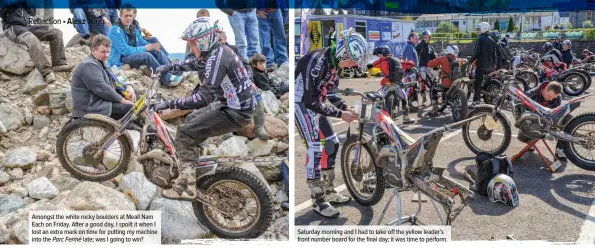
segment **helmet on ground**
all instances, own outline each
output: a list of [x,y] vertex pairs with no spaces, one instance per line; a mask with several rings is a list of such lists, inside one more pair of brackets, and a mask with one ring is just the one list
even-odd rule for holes
[[429,35],[431,38],[432,35],[430,31],[428,30],[426,30],[422,32],[422,36]]
[[543,47],[545,51],[548,51],[552,49],[553,48],[553,44],[549,42],[546,42]]
[[220,33],[223,30],[218,21],[213,22],[209,17],[200,17],[194,21],[189,25],[187,27],[180,37],[180,39],[187,41],[196,41],[198,48],[202,51],[208,51],[218,42]]
[[458,46],[454,45],[448,45],[446,49],[445,50],[445,54],[449,54],[453,55],[458,56],[459,50]]
[[362,67],[366,65],[369,51],[368,53],[367,43],[365,39],[362,35],[358,33],[352,28],[349,29],[344,31],[343,30],[341,38],[337,43],[336,48],[336,56],[339,61],[343,61],[351,59]]
[[572,44],[573,43],[569,40],[564,40],[562,44],[564,45],[568,45],[570,47]]
[[519,198],[518,191],[514,182],[510,177],[504,174],[498,174],[489,182],[487,191],[490,201],[495,202],[502,202],[507,204],[513,207],[517,207],[519,204]]
[[381,46],[377,47],[376,47],[373,52],[373,55],[383,54],[381,55],[386,56],[389,54],[390,54],[390,48],[388,46],[384,45]]
[[490,27],[490,24],[486,22],[482,22],[478,24],[475,27],[476,29],[480,31],[480,33],[484,33],[489,31]]
[[490,34],[491,37],[497,40],[498,38],[499,40],[500,35],[498,31],[492,31]]

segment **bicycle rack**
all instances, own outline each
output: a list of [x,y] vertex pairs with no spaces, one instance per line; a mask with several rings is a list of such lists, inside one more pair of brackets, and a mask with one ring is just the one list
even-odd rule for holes
[[[389,199],[384,208],[378,221],[377,225],[380,225],[392,201],[395,196],[397,197],[397,219],[392,221],[387,224],[388,226],[393,225],[402,225],[404,221],[409,222],[415,223],[421,211],[422,205],[421,196],[422,196],[421,192],[417,191],[418,197],[418,201],[419,205],[415,213],[408,216],[402,217],[402,202],[400,193],[407,190],[394,189]],[[436,213],[440,219],[441,225],[446,225],[444,217],[441,214],[438,208],[438,204],[435,200],[430,198],[431,201]]]

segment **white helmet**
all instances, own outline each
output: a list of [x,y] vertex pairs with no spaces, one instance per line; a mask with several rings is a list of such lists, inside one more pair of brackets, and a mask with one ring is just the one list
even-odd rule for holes
[[495,202],[502,202],[507,204],[513,207],[517,207],[519,204],[519,196],[518,191],[514,182],[511,177],[504,174],[498,174],[489,182],[487,190],[490,201]]
[[448,45],[446,49],[445,50],[445,54],[451,54],[455,56],[458,56],[459,50],[458,46],[454,45]]
[[490,27],[490,24],[486,22],[482,22],[478,24],[474,27],[477,29],[479,29],[480,33],[484,33],[489,31]]
[[336,48],[336,56],[339,61],[343,61],[351,59],[357,63],[358,63],[360,67],[366,66],[368,55],[368,49],[367,44],[365,39],[362,35],[358,33],[352,28],[351,28],[342,32],[342,36],[337,43]]
[[218,42],[220,33],[222,29],[218,21],[213,22],[209,17],[200,17],[194,21],[189,25],[187,27],[180,37],[180,39],[187,41],[196,41],[198,48],[202,51],[208,51]]

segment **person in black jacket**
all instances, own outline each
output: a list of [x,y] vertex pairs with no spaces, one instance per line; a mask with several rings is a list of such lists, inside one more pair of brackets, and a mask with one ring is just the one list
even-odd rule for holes
[[476,67],[474,87],[474,94],[472,107],[480,104],[481,90],[481,85],[483,81],[483,76],[493,71],[496,64],[496,48],[497,44],[489,35],[489,31],[490,25],[486,22],[482,22],[476,25],[476,29],[481,33],[476,42],[473,54],[470,60],[470,64],[476,61]]
[[561,52],[562,56],[562,62],[564,62],[565,63],[567,68],[570,68],[572,65],[574,58],[574,57],[571,50],[570,49],[572,45],[571,41],[570,40],[567,40],[563,41],[563,47]]
[[261,54],[257,54],[252,57],[251,61],[251,65],[253,69],[253,77],[255,85],[260,89],[264,91],[270,90],[275,94],[277,98],[278,98],[289,91],[289,86],[283,82],[281,86],[277,87],[274,82],[269,76],[266,70],[266,57]]
[[[28,1],[22,0],[7,6],[0,6],[0,17],[2,20],[2,27],[7,38],[13,42],[26,45],[28,48],[28,52],[37,69],[41,74],[44,80],[47,84],[51,84],[55,82],[56,78],[53,72],[71,71],[75,66],[67,63],[62,34],[60,30],[48,26],[36,25],[31,25],[29,21],[36,12],[36,8]],[[46,41],[50,43],[50,47],[51,61],[45,54],[40,41]]]
[[561,41],[561,36],[558,36],[553,44],[553,45],[556,50],[560,51],[564,48],[561,47],[563,47]]
[[[437,56],[432,47],[428,46],[431,39],[431,31],[427,30],[422,33],[422,41],[416,46],[416,50],[419,56],[419,62],[418,66],[420,70],[421,77],[426,81],[426,88],[430,87],[437,82],[436,76],[432,74],[431,69],[427,67],[427,63],[432,60],[436,59]],[[425,105],[427,101],[427,93],[425,89],[421,92],[422,100],[422,105]]]
[[584,63],[590,63],[595,62],[595,54],[594,54],[587,49],[585,48],[583,51],[583,56],[581,58],[581,62]]

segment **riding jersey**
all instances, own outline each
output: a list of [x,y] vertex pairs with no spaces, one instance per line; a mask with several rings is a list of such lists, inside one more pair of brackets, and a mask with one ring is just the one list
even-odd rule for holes
[[[338,87],[339,81],[337,61],[334,55],[335,51],[335,47],[326,47],[309,52],[298,61],[295,72],[295,103],[304,103],[306,108],[323,115],[341,118],[342,112],[348,108],[342,99],[333,93]],[[335,107],[329,106],[324,103],[328,99]]]
[[[199,109],[206,106],[216,100],[220,102],[222,106],[235,110],[243,111],[254,110],[256,102],[252,93],[253,89],[253,82],[247,70],[244,66],[241,59],[235,54],[231,48],[225,45],[218,44],[206,52],[206,66],[204,66],[205,75],[201,85],[193,91],[192,96],[171,100],[166,103],[167,107],[171,109]],[[200,58],[192,58],[187,60],[173,64],[173,70],[180,71],[197,71],[201,68]]]

